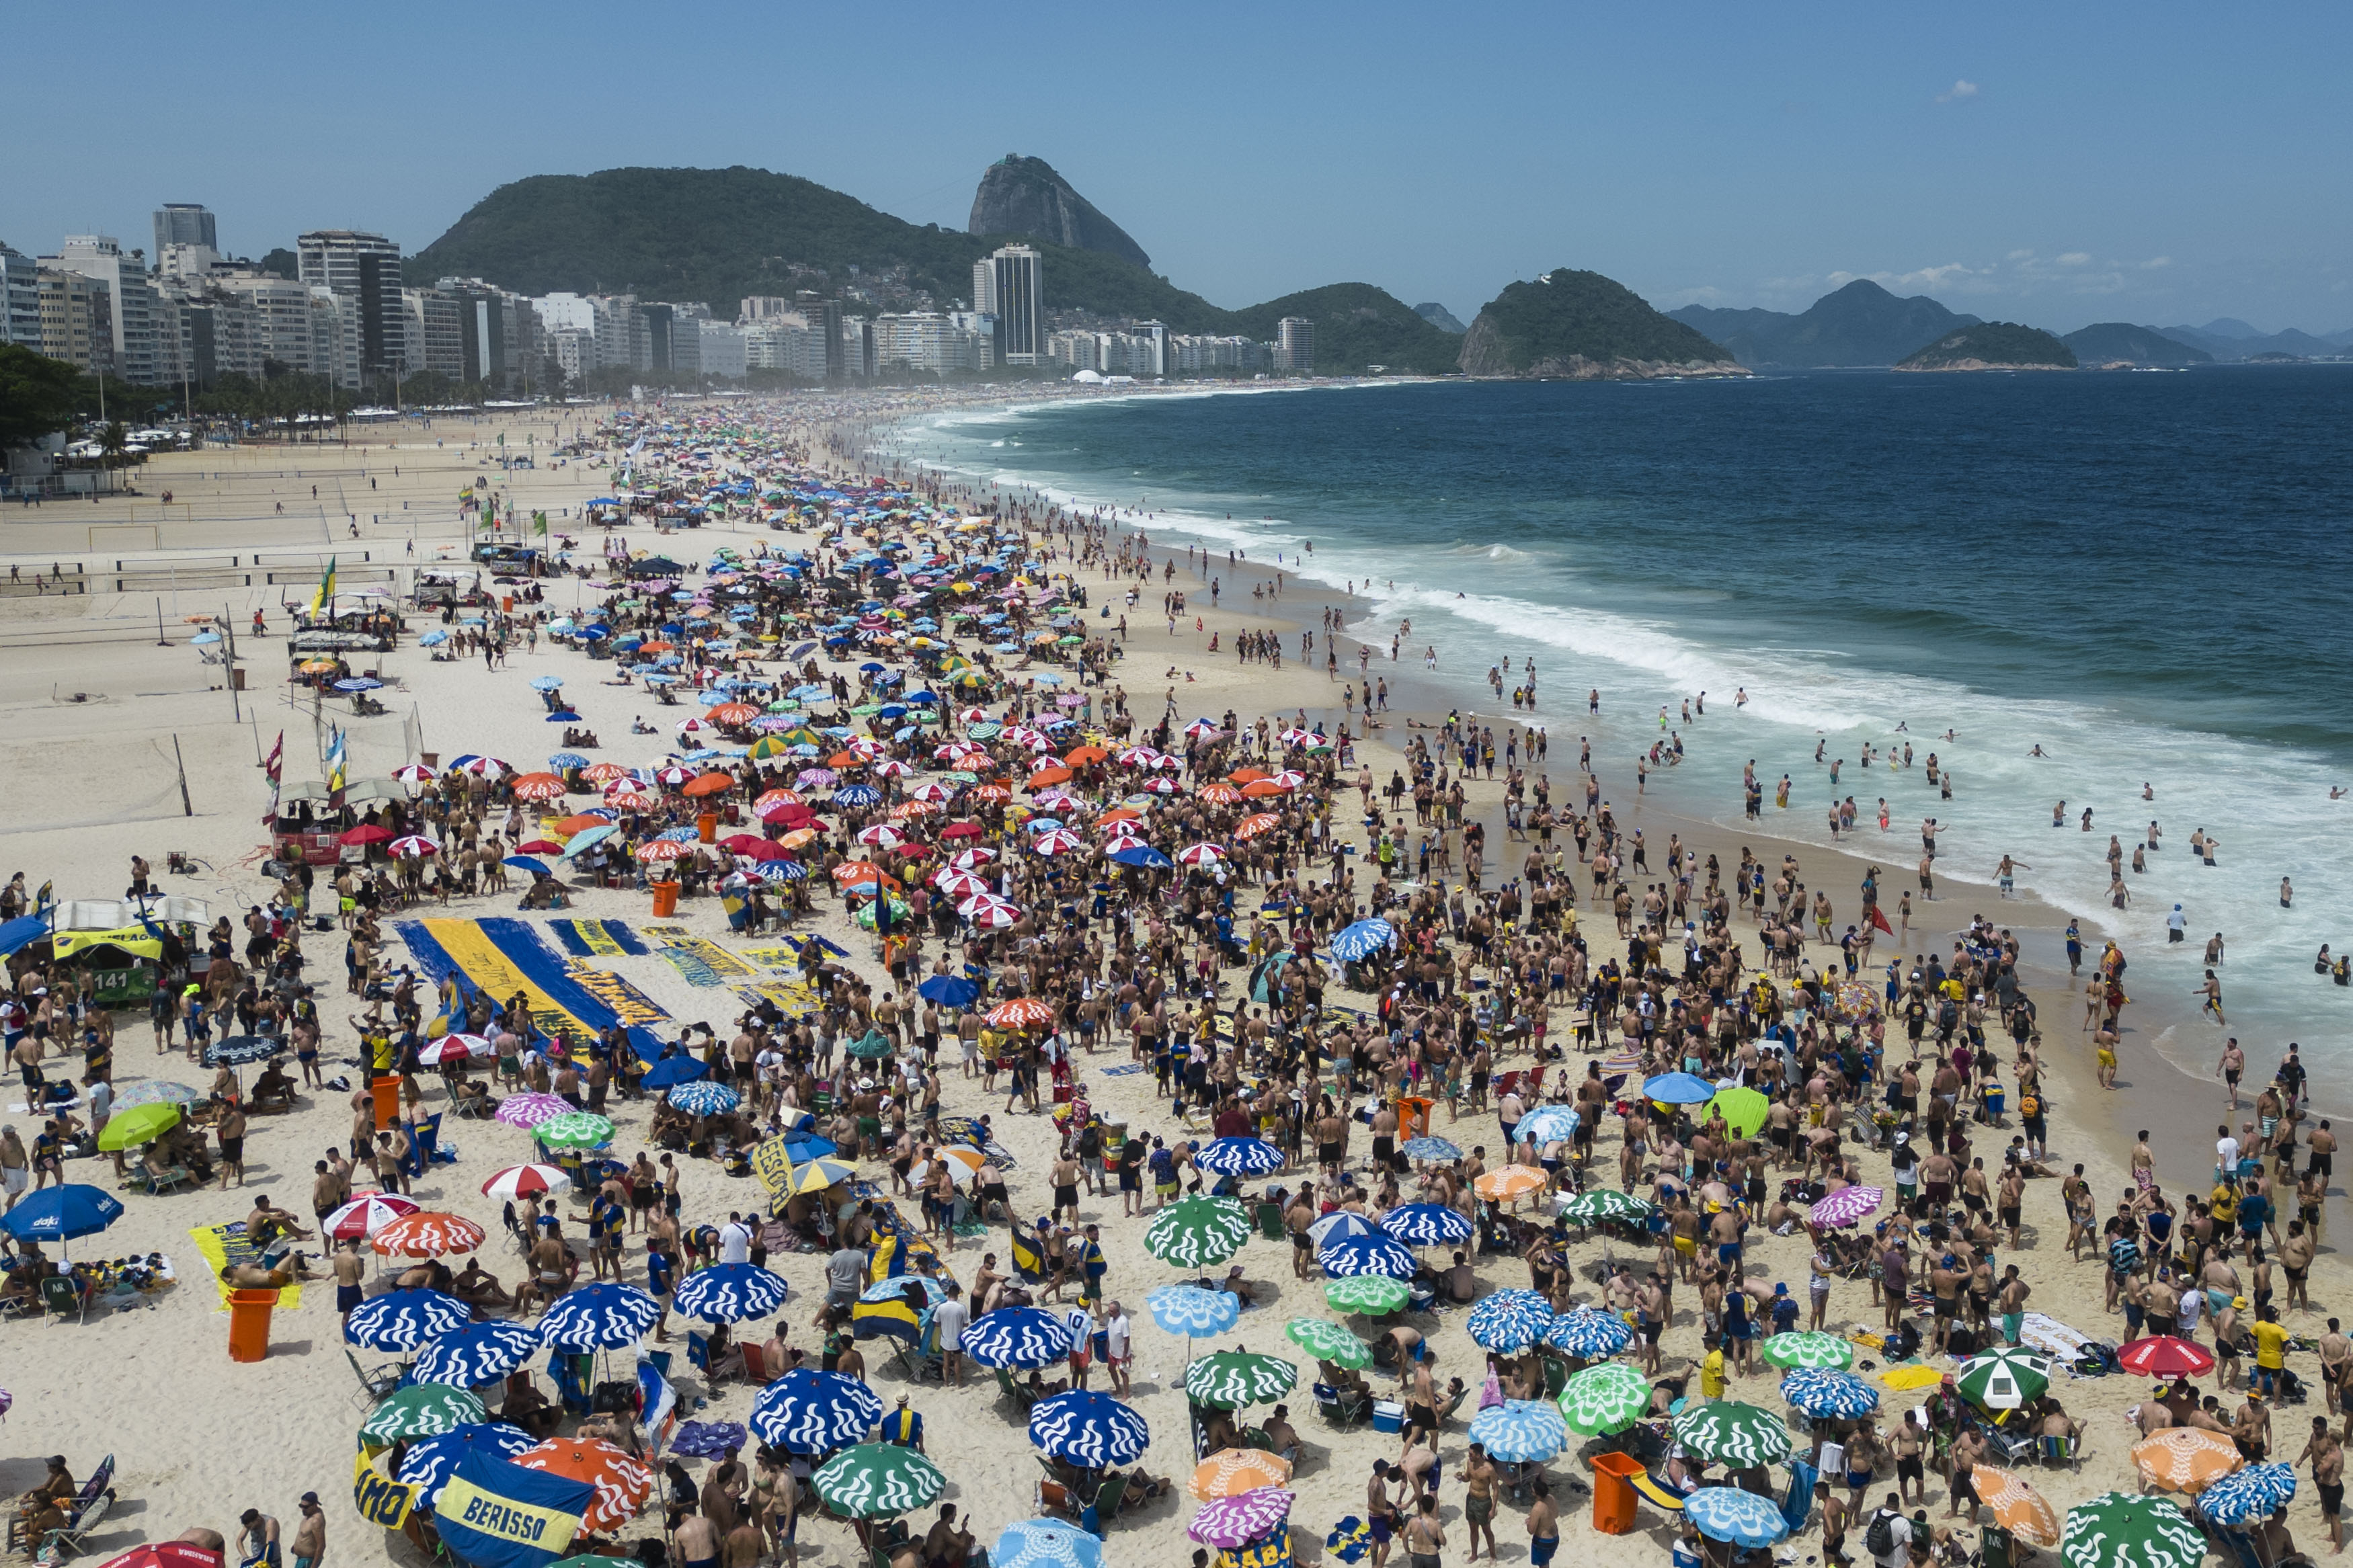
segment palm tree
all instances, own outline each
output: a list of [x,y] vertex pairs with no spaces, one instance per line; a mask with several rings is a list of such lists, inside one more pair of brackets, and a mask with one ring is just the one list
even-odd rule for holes
[[111,421],[101,430],[99,438],[103,466],[110,468],[121,468],[128,463],[129,433],[126,426],[121,421]]

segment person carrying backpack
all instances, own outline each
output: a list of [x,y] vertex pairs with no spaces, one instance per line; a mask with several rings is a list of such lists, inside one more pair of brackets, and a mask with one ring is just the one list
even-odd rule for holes
[[1882,1508],[1874,1512],[1865,1529],[1864,1545],[1879,1568],[1905,1568],[1912,1538],[1912,1523],[1902,1512],[1900,1493],[1889,1493]]

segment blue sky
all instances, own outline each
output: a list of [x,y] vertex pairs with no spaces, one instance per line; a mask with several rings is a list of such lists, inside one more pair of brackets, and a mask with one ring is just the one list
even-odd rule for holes
[[912,220],[962,226],[980,170],[1008,151],[1043,156],[1134,236],[1172,279],[1231,307],[1328,281],[1361,279],[1470,315],[1507,281],[1563,264],[1605,271],[1664,308],[1691,302],[1797,309],[1856,275],[1979,314],[2067,330],[2098,320],[2198,324],[2219,315],[2327,332],[2353,326],[2353,114],[2347,111],[2353,7],[2062,6],[1071,5],[548,5],[127,6],[97,30],[73,8],[27,7],[10,27],[17,59],[76,59],[74,70],[16,72],[0,101],[0,238],[31,253],[92,228],[145,246],[157,202],[201,201],[216,210],[224,247],[257,254],[310,226],[374,227],[417,250],[502,181],[628,164],[761,166],[811,177]]

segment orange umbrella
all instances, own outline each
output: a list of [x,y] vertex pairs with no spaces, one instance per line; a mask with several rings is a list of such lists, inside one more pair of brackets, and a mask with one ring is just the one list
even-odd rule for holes
[[1099,825],[1131,821],[1142,819],[1145,814],[1134,807],[1124,805],[1103,813],[1097,820]]
[[533,801],[549,801],[562,798],[567,792],[567,787],[561,776],[547,773],[534,773],[519,776],[512,785],[512,794],[518,798]]
[[421,1258],[477,1251],[487,1236],[482,1226],[448,1212],[421,1211],[406,1215],[377,1230],[371,1242],[380,1255]]
[[647,653],[663,653],[675,651],[675,645],[666,639],[656,639],[639,645],[639,651]]
[[673,861],[691,853],[689,846],[675,840],[659,839],[638,846],[635,851],[635,857],[641,862],[661,862]]
[[894,806],[889,814],[892,819],[902,821],[923,816],[944,810],[944,806],[939,803],[926,800],[910,800]]
[[838,770],[861,767],[867,759],[851,751],[841,751],[827,758],[825,765],[829,768]]
[[747,723],[759,717],[762,710],[754,705],[739,702],[726,702],[708,710],[705,716],[714,721],[723,725],[738,725]]
[[608,761],[594,763],[583,772],[583,777],[591,783],[607,784],[628,776],[628,770],[621,764]]
[[1271,779],[1262,778],[1243,785],[1241,792],[1244,796],[1253,798],[1262,798],[1289,793],[1283,786]]
[[1069,781],[1073,775],[1072,770],[1067,767],[1050,765],[1039,769],[1029,776],[1025,784],[1026,788],[1034,791]]
[[805,805],[803,796],[791,789],[778,787],[769,789],[758,796],[753,803],[754,808],[776,805]]
[[1197,792],[1199,798],[1213,805],[1230,805],[1239,803],[1243,797],[1239,789],[1228,784],[1214,782],[1202,787]]
[[707,797],[732,789],[737,782],[731,774],[714,772],[702,774],[688,782],[681,790],[683,795],[692,797]]
[[1473,1184],[1478,1195],[1493,1200],[1503,1200],[1519,1197],[1546,1184],[1546,1177],[1540,1169],[1515,1164],[1501,1167],[1480,1177]]
[[2195,1493],[2211,1482],[2241,1468],[2243,1460],[2232,1440],[2218,1433],[2191,1427],[2165,1428],[2131,1448],[2135,1467],[2148,1482],[2161,1489]]
[[592,1484],[596,1493],[581,1521],[581,1528],[591,1534],[614,1535],[634,1520],[652,1494],[655,1472],[622,1449],[599,1438],[552,1438],[517,1455],[512,1462],[526,1468]]
[[1996,1467],[1978,1465],[1973,1468],[1973,1480],[1979,1500],[1993,1510],[1997,1524],[2031,1545],[2047,1550],[2057,1548],[2062,1537],[2062,1522],[2052,1505],[2022,1477]]
[[1187,1489],[1199,1501],[1211,1501],[1261,1488],[1284,1486],[1292,1477],[1293,1463],[1273,1453],[1256,1449],[1224,1448],[1216,1452],[1198,1466]]
[[817,830],[810,828],[798,828],[786,833],[777,841],[788,848],[797,848],[819,837]]
[[1261,813],[1246,818],[1234,828],[1233,837],[1237,838],[1247,838],[1253,837],[1273,829],[1280,825],[1280,817],[1273,814]]
[[1073,768],[1087,766],[1105,760],[1110,755],[1106,749],[1093,744],[1086,744],[1075,748],[1063,758],[1064,763]]
[[1002,803],[1010,799],[1012,793],[1009,787],[1000,784],[989,783],[976,787],[973,793],[976,798],[987,801]]
[[1243,767],[1230,773],[1226,776],[1229,782],[1238,786],[1245,785],[1270,777],[1265,772],[1252,767]]
[[651,809],[659,804],[655,797],[637,791],[626,791],[607,797],[607,804],[617,810],[625,812],[640,812]]
[[577,815],[561,819],[553,825],[553,831],[560,836],[569,837],[592,827],[610,825],[605,817],[584,815]]
[[895,890],[902,885],[886,871],[871,861],[855,859],[834,868],[830,874],[837,885],[850,886],[868,881],[877,882],[889,889]]

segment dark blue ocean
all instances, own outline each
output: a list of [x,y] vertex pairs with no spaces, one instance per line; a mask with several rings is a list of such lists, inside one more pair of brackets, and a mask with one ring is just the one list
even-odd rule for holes
[[[1651,788],[1690,814],[1736,823],[1742,763],[1796,785],[1772,832],[1825,842],[1831,785],[1813,750],[1846,759],[1836,795],[1856,796],[1873,848],[1878,799],[1890,804],[1889,858],[1908,867],[1924,814],[1943,819],[1942,874],[1985,881],[2005,851],[2030,865],[2021,882],[2149,951],[2177,900],[2197,941],[2163,956],[2183,969],[2215,929],[2229,939],[2228,985],[2303,1041],[2353,1038],[2353,995],[2311,974],[2319,942],[2353,943],[2353,882],[2331,784],[2353,784],[2353,710],[2342,689],[2353,658],[2353,366],[2282,366],[2151,374],[1980,375],[1826,374],[1727,383],[1416,384],[1111,400],[939,416],[902,433],[906,456],[1083,503],[1145,508],[1156,538],[1249,552],[1242,589],[1275,565],[1367,594],[1378,674],[1401,619],[1414,627],[1400,665],[1419,678],[1426,646],[1461,700],[1490,712],[1488,666],[1536,660],[1540,723],[1556,740],[1590,734],[1607,790],[1630,795],[1633,753],[1658,738],[1657,709],[1707,691],[1707,717],[1683,731],[1687,761]],[[2133,845],[2154,816],[2164,834],[2121,914],[2108,905],[2107,836]],[[1859,772],[1861,748],[1894,740],[1956,769],[1956,798],[1943,802],[1920,770]],[[2222,840],[2214,868],[2194,864],[2186,841],[2200,827]],[[1604,691],[1603,723],[1588,721],[1589,687]],[[2280,877],[2294,878],[2295,909],[2279,908]]]

